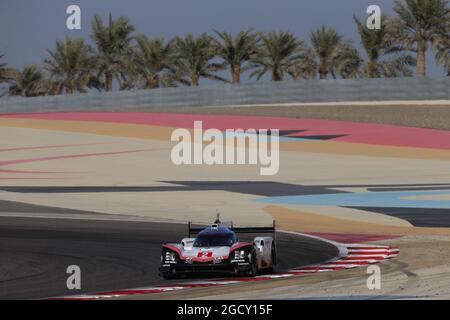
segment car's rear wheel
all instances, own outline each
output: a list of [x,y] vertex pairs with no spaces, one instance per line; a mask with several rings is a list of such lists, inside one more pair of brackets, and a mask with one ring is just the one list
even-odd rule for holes
[[271,254],[271,265],[267,270],[269,273],[274,272],[275,265],[276,263],[276,252],[274,247],[272,247]]

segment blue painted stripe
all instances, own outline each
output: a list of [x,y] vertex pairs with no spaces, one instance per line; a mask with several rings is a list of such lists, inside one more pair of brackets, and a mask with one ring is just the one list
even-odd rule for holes
[[450,191],[446,190],[444,191],[406,191],[384,192],[339,193],[335,194],[308,195],[288,196],[265,198],[255,200],[258,202],[278,204],[320,205],[325,206],[374,207],[387,207],[410,208],[440,208],[445,209],[450,208],[450,201],[446,200],[419,200],[405,199],[409,197],[439,195],[450,195]]

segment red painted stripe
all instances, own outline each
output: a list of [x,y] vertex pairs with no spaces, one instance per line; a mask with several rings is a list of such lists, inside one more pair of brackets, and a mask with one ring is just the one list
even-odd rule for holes
[[138,150],[117,151],[113,152],[91,153],[82,154],[78,154],[59,156],[53,156],[37,158],[23,159],[14,160],[0,161],[0,166],[5,166],[18,164],[45,161],[75,158],[91,157],[102,156],[122,154],[133,153],[143,152],[148,151],[152,151],[152,149],[140,149]]
[[73,144],[69,145],[56,145],[42,146],[24,147],[20,147],[10,148],[0,149],[0,152],[22,151],[29,150],[47,149],[60,148],[74,147],[83,146],[94,145],[92,144]]
[[347,264],[364,265],[371,264],[374,262],[366,261],[351,261],[345,260],[347,261],[338,261],[325,263],[325,265],[334,265]]
[[182,128],[192,128],[194,121],[202,120],[204,129],[216,128],[221,130],[239,128],[246,129],[250,128],[260,129],[305,130],[295,136],[310,135],[346,135],[333,140],[340,141],[369,144],[442,149],[450,149],[450,132],[441,130],[397,126],[343,121],[307,119],[300,119],[276,117],[240,116],[210,115],[168,114],[159,114],[132,112],[71,112],[65,113],[16,114],[2,115],[0,117],[7,118],[88,121],[122,123],[173,127]]
[[381,250],[383,249],[388,250],[392,248],[390,247],[384,247],[366,246],[348,246],[347,249],[350,250],[362,250],[366,249],[371,250]]
[[382,260],[386,259],[384,257],[376,256],[367,256],[363,257],[345,257],[341,259],[347,261],[356,260],[360,260],[364,259],[369,260]]
[[141,294],[145,294],[160,293],[165,291],[161,289],[152,289],[150,290],[122,290],[107,292],[103,292],[95,295],[107,296],[111,296],[115,295],[120,296],[132,295]]
[[299,270],[323,270],[327,269],[332,270],[344,270],[349,268],[343,267],[330,267],[323,265],[321,265],[319,266],[305,267]]

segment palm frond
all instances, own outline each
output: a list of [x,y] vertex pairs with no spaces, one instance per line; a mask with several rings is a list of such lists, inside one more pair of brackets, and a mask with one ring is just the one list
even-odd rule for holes
[[91,22],[91,30],[92,28],[91,38],[96,45],[97,52],[96,65],[99,74],[102,79],[99,78],[99,81],[104,82],[102,86],[108,91],[112,91],[112,84],[113,78],[117,78],[119,73],[123,71],[123,66],[126,59],[125,57],[130,53],[130,42],[134,39],[131,35],[135,30],[134,26],[130,24],[128,18],[121,16],[114,20],[110,14],[107,24],[104,24],[101,18],[96,15]]
[[249,70],[245,65],[256,52],[259,40],[258,35],[251,29],[247,30],[241,31],[233,37],[230,33],[225,32],[221,32],[214,30],[215,34],[220,38],[218,39],[212,38],[212,43],[218,56],[224,61],[224,64],[229,66],[230,68],[233,83],[240,83],[240,75],[243,70]]
[[314,52],[318,60],[318,70],[321,79],[326,79],[329,73],[334,78],[338,75],[345,78],[354,77],[358,75],[361,62],[357,51],[349,41],[345,41],[341,35],[333,28],[328,28],[322,25],[322,27],[312,32],[310,37]]
[[[417,60],[416,71],[417,75],[421,77],[425,76],[426,65],[425,56],[430,44],[436,43],[436,39],[441,33],[448,34],[450,31],[449,23],[450,19],[450,11],[447,0],[396,0],[394,10],[397,14],[398,18],[394,22],[397,31],[397,40],[412,50],[417,51]],[[436,56],[439,62],[440,55]]]
[[197,86],[200,78],[205,78],[223,81],[229,81],[214,74],[219,71],[224,69],[227,63],[216,63],[211,61],[217,56],[217,48],[214,44],[212,38],[206,34],[203,34],[197,37],[189,33],[185,38],[178,37],[173,41],[174,55],[174,62],[173,75],[174,79],[182,84],[187,84],[191,86]]
[[63,41],[57,41],[55,51],[47,50],[47,51],[51,58],[44,60],[44,69],[49,72],[52,81],[59,83],[62,88],[64,88],[65,92],[70,94],[75,91],[82,92],[86,92],[86,88],[89,84],[90,80],[93,75],[94,64],[92,48],[84,43],[83,39],[71,39],[66,37]]
[[381,26],[379,30],[371,30],[355,16],[354,19],[361,42],[367,56],[361,68],[361,72],[363,76],[372,78],[381,77],[393,77],[412,74],[409,69],[413,64],[413,59],[409,54],[410,50],[408,46],[398,41],[399,34],[393,19],[383,14],[381,20]]
[[292,73],[293,66],[300,63],[304,57],[304,55],[306,48],[303,42],[297,39],[292,33],[284,31],[280,31],[278,32],[270,32],[266,35],[260,34],[261,45],[255,52],[251,59],[250,67],[257,68],[250,74],[250,78],[255,77],[259,80],[264,74],[270,71],[272,80],[275,81],[282,81],[285,73],[289,73],[290,69]]
[[45,79],[44,75],[40,69],[36,66],[32,65],[27,65],[20,71],[14,72],[14,77],[10,86],[7,94],[11,96],[18,96],[31,97],[46,94],[45,85]]

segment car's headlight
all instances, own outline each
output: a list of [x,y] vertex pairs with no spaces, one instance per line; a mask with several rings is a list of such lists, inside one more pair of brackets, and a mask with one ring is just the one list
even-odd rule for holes
[[176,261],[176,254],[173,252],[168,251],[166,252],[165,253],[164,260],[167,261]]
[[244,259],[245,257],[245,251],[243,250],[238,250],[234,251],[234,259],[239,260]]

